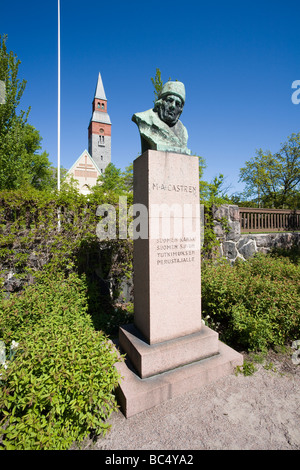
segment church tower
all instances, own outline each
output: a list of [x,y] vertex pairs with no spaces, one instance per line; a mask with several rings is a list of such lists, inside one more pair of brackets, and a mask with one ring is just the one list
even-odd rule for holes
[[107,112],[107,101],[102,81],[101,74],[99,73],[98,79],[93,102],[92,111],[92,115],[88,129],[88,149],[89,153],[99,169],[101,173],[104,173],[106,167],[111,161],[111,123],[110,118]]

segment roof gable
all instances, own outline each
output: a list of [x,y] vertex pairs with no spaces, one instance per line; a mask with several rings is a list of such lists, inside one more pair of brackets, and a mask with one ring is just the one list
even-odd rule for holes
[[71,173],[85,156],[87,156],[87,158],[89,161],[94,167],[99,174],[101,174],[101,172],[96,163],[91,156],[87,150],[84,150],[80,156],[77,159],[69,170],[68,169],[67,175]]

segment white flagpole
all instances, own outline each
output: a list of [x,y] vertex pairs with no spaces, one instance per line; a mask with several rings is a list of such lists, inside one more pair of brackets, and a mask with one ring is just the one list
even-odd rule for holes
[[58,132],[57,153],[57,186],[58,192],[60,189],[60,0],[58,0]]

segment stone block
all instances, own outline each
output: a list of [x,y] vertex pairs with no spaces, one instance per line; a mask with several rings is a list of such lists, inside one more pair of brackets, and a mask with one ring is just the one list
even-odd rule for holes
[[239,206],[235,205],[230,205],[229,208],[229,217],[231,221],[241,222],[240,221],[240,219]]
[[154,344],[190,334],[200,330],[201,326],[201,257],[199,186],[199,172],[198,159],[193,156],[149,150],[134,161],[134,204],[142,204],[148,211],[142,222],[148,224],[148,238],[134,238],[134,323],[149,344]]
[[226,240],[230,240],[237,241],[240,239],[240,225],[239,221],[229,221],[228,225],[229,231],[226,235]]
[[214,225],[213,229],[216,236],[220,239],[225,238],[225,231],[223,225],[219,222],[218,221],[214,221]]
[[242,235],[242,236],[236,244],[237,249],[239,252],[242,247],[243,246],[251,240],[251,237],[247,235]]
[[250,240],[239,249],[240,254],[246,259],[247,259],[253,256],[257,251],[256,244],[254,240]]
[[256,245],[258,248],[261,247],[265,247],[269,244],[269,240],[270,240],[269,234],[255,234],[251,237],[256,240]]
[[243,356],[226,345],[219,341],[218,344],[218,354],[202,360],[147,378],[141,379],[135,372],[130,361],[117,363],[116,367],[122,378],[116,393],[121,410],[127,419],[139,413],[145,411],[166,401],[191,391],[198,390],[200,391],[202,387],[212,382],[216,382],[220,378],[233,373],[235,368],[243,364]]
[[149,377],[214,355],[218,353],[218,334],[214,331],[204,325],[199,332],[153,345],[149,345],[134,325],[130,324],[121,328],[119,334],[119,343],[122,351],[126,353],[136,371],[141,378]]
[[225,256],[230,260],[234,259],[236,258],[238,254],[235,243],[232,241],[227,241],[223,243],[224,256]]
[[229,219],[229,205],[225,204],[218,206],[213,205],[212,207],[212,211],[213,219],[217,219],[219,220],[223,218]]

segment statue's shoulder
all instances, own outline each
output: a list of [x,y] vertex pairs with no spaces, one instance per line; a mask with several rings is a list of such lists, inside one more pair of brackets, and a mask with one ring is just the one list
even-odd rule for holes
[[186,128],[180,120],[179,119],[175,126],[176,128],[176,132],[181,134],[182,135],[187,139],[188,137],[188,133]]
[[153,123],[157,118],[156,113],[152,110],[154,109],[150,109],[143,112],[135,113],[132,117],[132,121],[136,123],[136,124],[143,123],[150,125],[154,124]]

